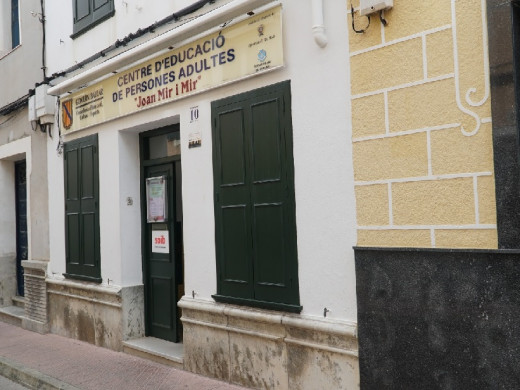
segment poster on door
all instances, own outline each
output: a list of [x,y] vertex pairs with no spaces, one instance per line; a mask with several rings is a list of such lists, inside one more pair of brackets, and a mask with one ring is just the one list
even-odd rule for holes
[[155,230],[153,231],[152,232],[152,252],[155,253],[163,253],[168,254],[169,252],[169,235],[167,230]]
[[166,185],[167,178],[164,175],[159,177],[146,178],[147,213],[147,223],[162,223],[167,221]]

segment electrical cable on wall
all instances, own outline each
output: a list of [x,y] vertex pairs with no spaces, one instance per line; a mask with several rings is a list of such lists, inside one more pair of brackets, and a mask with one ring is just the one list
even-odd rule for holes
[[41,0],[41,18],[39,18],[40,21],[42,25],[42,63],[43,79],[45,84],[48,80],[47,81],[46,68],[47,70],[46,63],[46,54],[45,50],[46,46],[46,41],[45,12],[44,0]]
[[27,105],[28,100],[30,95],[30,93],[26,95],[7,105],[3,107],[0,107],[0,116],[5,116]]
[[129,33],[126,37],[117,40],[111,45],[71,67],[62,71],[54,73],[48,77],[45,76],[46,80],[40,84],[46,84],[56,79],[64,76],[80,69],[92,62],[100,58],[105,57],[108,53],[125,46],[132,41],[143,36],[148,33],[154,33],[157,28],[173,22],[177,22],[183,17],[187,16],[197,11],[206,5],[215,3],[217,0],[198,0],[192,4],[156,22],[149,26],[142,29],[140,28],[134,33]]
[[56,98],[56,123],[58,123],[58,143],[56,149],[57,154],[58,156],[62,156],[63,152],[63,140],[61,132],[61,126],[59,125],[61,120],[60,113],[60,98]]
[[367,26],[363,29],[356,29],[355,25],[354,8],[351,0],[351,11],[352,23],[352,27],[355,33],[362,34],[366,32],[370,25],[370,16],[367,16],[367,20],[368,22]]
[[9,117],[4,121],[0,123],[0,127],[2,127],[6,124],[14,119],[18,114],[14,114],[16,115],[13,115]]
[[388,24],[388,23],[384,17],[384,10],[381,10],[379,13],[381,23],[382,23],[385,28]]
[[377,13],[379,13],[379,19],[383,27],[387,27],[388,23],[384,16],[384,11],[389,10],[393,8],[393,0],[360,0],[358,11],[361,16],[366,16],[368,22],[366,27],[362,29],[358,29],[355,25],[354,8],[351,0],[352,29],[357,33],[360,34],[364,33],[369,28],[371,20],[370,15]]

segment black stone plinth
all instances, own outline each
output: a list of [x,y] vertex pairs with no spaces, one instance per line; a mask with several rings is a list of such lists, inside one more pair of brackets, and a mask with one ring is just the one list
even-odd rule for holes
[[361,389],[422,389],[520,389],[520,251],[482,251],[410,249],[381,249],[355,248]]

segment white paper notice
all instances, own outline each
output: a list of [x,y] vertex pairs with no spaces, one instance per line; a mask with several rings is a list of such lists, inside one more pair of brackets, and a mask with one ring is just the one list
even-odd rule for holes
[[168,231],[166,230],[156,230],[152,231],[152,252],[157,253],[169,253],[169,238]]
[[166,200],[166,177],[155,177],[153,178],[147,178],[146,181],[147,205],[147,219],[149,223],[158,222],[165,222],[167,217]]

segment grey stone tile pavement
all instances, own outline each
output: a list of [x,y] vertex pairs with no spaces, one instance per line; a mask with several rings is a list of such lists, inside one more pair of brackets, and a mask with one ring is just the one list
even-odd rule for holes
[[126,354],[94,346],[90,344],[50,334],[43,335],[25,330],[15,326],[0,322],[0,375],[33,389],[52,390],[58,389],[65,390],[120,390],[148,389],[159,390],[182,389],[207,390],[239,390],[244,388],[207,378]]

